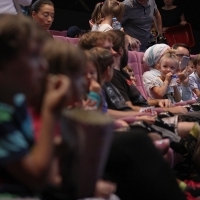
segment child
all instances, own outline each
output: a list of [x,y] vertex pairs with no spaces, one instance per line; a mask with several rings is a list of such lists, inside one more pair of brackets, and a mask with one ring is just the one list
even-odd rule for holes
[[131,82],[135,87],[136,85],[136,79],[134,75],[134,73],[130,66],[126,65],[128,66],[126,66],[122,69],[129,75]]
[[184,101],[195,99],[197,98],[195,93],[193,92],[189,86],[189,77],[194,71],[195,70],[194,67],[193,63],[194,59],[192,58],[191,57],[188,63],[188,66],[186,67],[186,71],[185,73],[187,77],[186,79],[182,81],[181,85],[181,89],[182,95],[181,93],[182,99]]
[[193,64],[195,69],[193,73],[189,76],[189,85],[191,89],[196,95],[198,97],[200,97],[200,77],[199,79],[200,75],[200,54],[198,54],[194,59]]
[[121,2],[114,0],[105,0],[104,2],[100,2],[96,4],[95,8],[92,14],[92,31],[100,31],[105,32],[113,29],[112,24],[113,17],[116,17],[118,21],[121,21],[124,11],[125,7]]
[[41,50],[45,41],[42,32],[44,31],[30,19],[19,15],[13,15],[0,14],[0,39],[1,43],[0,48],[0,94],[1,109],[0,116],[0,130],[1,134],[0,139],[0,181],[1,179],[0,190],[0,194],[11,193],[20,196],[33,196],[39,193],[46,185],[54,151],[53,139],[54,127],[57,115],[63,106],[62,102],[72,98],[74,94],[72,92],[68,92],[70,87],[72,87],[71,81],[68,77],[63,75],[51,76],[48,77],[46,93],[44,95],[43,102],[41,108],[41,120],[40,139],[34,144],[32,125],[27,109],[25,101],[26,96],[31,97],[41,92],[41,85],[46,75],[47,65],[46,61],[41,54]]
[[177,87],[177,86],[176,82],[173,86],[170,86],[170,83],[172,79],[172,76],[175,75],[176,72],[178,68],[179,64],[177,59],[176,56],[173,51],[170,50],[164,54],[161,58],[159,62],[160,76],[159,76],[152,80],[150,87],[149,86],[150,91],[150,95],[152,99],[157,98],[159,99],[166,98],[170,99],[173,102],[179,102],[181,99],[181,97]]

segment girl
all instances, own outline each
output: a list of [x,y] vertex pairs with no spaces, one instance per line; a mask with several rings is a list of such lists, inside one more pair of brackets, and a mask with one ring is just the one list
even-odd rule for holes
[[124,11],[125,7],[122,3],[115,0],[106,0],[103,2],[97,3],[95,8],[92,14],[92,21],[93,25],[92,27],[92,31],[100,31],[105,32],[113,29],[112,26],[113,17],[116,17],[118,21],[121,21]]
[[200,77],[199,79],[200,75],[200,54],[198,54],[195,58],[193,62],[194,67],[195,69],[193,73],[189,76],[189,83],[191,90],[195,93],[197,97],[200,97]]
[[174,84],[171,86],[169,86],[173,84],[170,83],[172,79],[172,76],[175,75],[176,72],[178,68],[179,64],[177,59],[176,56],[173,51],[170,50],[164,54],[161,58],[159,62],[160,76],[159,76],[152,80],[150,87],[149,86],[150,92],[150,96],[152,99],[157,98],[159,99],[166,98],[170,99],[173,102],[177,102],[181,101],[181,96],[178,89],[176,84]]
[[[101,48],[96,47],[87,52],[86,51],[87,58],[86,69],[85,73],[85,77],[88,83],[90,92],[93,91],[94,91],[94,84],[96,85],[95,87],[97,88],[97,84],[99,84],[98,91],[96,92],[101,95],[102,99],[102,112],[107,112],[107,105],[104,98],[102,93],[101,86],[106,82],[110,81],[113,75],[113,66],[114,62],[112,53],[109,50]],[[91,98],[89,94],[88,96],[90,98]]]

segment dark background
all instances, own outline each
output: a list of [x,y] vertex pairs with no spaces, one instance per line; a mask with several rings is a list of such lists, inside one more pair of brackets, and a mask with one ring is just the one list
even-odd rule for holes
[[[51,29],[56,30],[67,30],[69,26],[76,25],[82,29],[86,29],[86,30],[90,28],[88,22],[91,16],[91,14],[96,4],[97,3],[102,1],[92,0],[52,0],[55,5],[55,19],[52,25]],[[175,0],[174,3],[175,5],[180,6],[183,10],[185,15],[186,21],[188,21],[191,25],[192,26],[196,44],[194,48],[192,49],[192,53],[196,53],[194,54],[200,53],[200,0]],[[163,0],[155,0],[157,4],[158,8],[159,7],[163,6]],[[35,0],[33,0],[34,3]]]

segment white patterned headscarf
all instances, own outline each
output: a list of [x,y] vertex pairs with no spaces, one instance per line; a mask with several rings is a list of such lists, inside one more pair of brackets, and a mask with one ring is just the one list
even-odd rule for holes
[[148,48],[145,52],[143,57],[143,61],[145,62],[147,66],[152,67],[159,61],[164,52],[168,49],[170,49],[170,46],[169,46],[165,44],[156,44]]

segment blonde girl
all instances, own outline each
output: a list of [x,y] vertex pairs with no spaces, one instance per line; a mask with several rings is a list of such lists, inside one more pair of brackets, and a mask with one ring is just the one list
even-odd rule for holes
[[156,98],[158,99],[167,98],[171,100],[173,102],[177,102],[181,101],[181,96],[179,91],[177,87],[176,80],[174,84],[172,86],[171,81],[174,77],[173,77],[176,73],[179,66],[179,64],[176,56],[174,52],[175,51],[170,50],[163,54],[163,55],[160,60],[159,63],[160,76],[159,76],[152,80],[150,87],[149,86],[150,91],[150,95],[152,99]]

